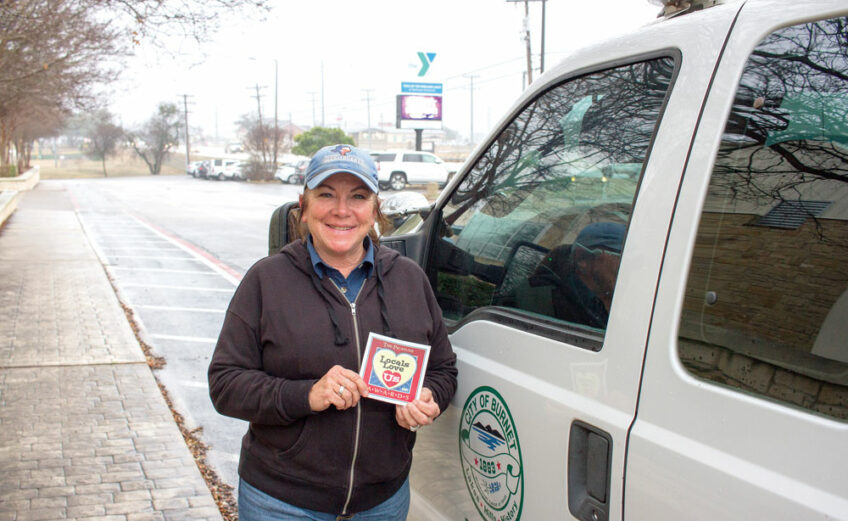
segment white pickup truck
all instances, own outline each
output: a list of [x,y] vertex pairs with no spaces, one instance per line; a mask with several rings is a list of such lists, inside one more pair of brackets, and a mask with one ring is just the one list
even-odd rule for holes
[[458,356],[459,386],[451,407],[432,425],[419,431],[413,459],[411,521],[681,520],[692,521],[766,520],[771,521],[848,520],[848,2],[842,0],[669,1],[661,20],[630,34],[577,51],[534,83],[481,144],[427,212],[380,241],[418,261],[429,274]]
[[[379,241],[420,263],[430,278],[458,357],[459,385],[451,405],[433,424],[418,431],[411,477],[410,521],[610,521],[848,520],[848,3],[844,0],[667,1],[662,19],[633,33],[577,51],[536,80],[477,148],[432,206],[415,213]],[[276,213],[269,239],[272,251],[284,240]]]

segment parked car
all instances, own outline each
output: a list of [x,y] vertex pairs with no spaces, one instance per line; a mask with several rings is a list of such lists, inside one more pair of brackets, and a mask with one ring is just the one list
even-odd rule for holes
[[414,185],[426,184],[434,182],[443,187],[447,182],[449,173],[442,160],[435,155],[427,152],[415,151],[398,151],[396,152],[373,152],[369,155],[374,159],[378,169],[378,178],[381,188],[390,188],[394,190],[402,190],[407,184]]
[[224,166],[217,175],[217,179],[241,180],[245,180],[246,178],[244,170],[246,163],[242,161],[236,161],[232,162],[226,160]]
[[848,520],[848,150],[847,3],[843,0],[667,1],[660,20],[636,31],[571,53],[529,87],[473,153],[432,206],[380,239],[380,248],[393,248],[420,264],[430,278],[458,359],[459,385],[450,407],[431,425],[418,430],[412,467],[410,520],[565,520],[608,521]]
[[309,159],[303,159],[293,163],[287,163],[280,166],[275,173],[274,178],[279,180],[281,183],[294,184],[303,184],[305,179],[305,173],[309,163]]
[[[241,161],[234,159],[225,159],[219,158],[209,161],[207,178],[221,180],[232,175],[231,172],[233,167]],[[228,172],[227,169],[231,169]]]
[[233,142],[227,144],[224,149],[225,153],[232,154],[241,153],[245,151],[243,144],[238,142]]
[[194,177],[198,177],[200,172],[199,173],[200,168],[204,166],[204,161],[192,161],[187,167],[186,171],[187,175]]

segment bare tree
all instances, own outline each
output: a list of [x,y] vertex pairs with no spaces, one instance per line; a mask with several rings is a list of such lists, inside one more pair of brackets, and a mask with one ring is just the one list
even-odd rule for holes
[[199,42],[205,41],[208,35],[218,29],[222,20],[236,12],[241,16],[254,14],[261,17],[271,9],[269,0],[78,0],[89,8],[107,13],[117,18],[126,30],[134,43],[145,41],[164,47],[165,43],[164,39],[168,37],[187,38]]
[[181,121],[180,112],[174,103],[160,103],[155,114],[138,130],[128,134],[130,145],[137,154],[147,165],[151,175],[159,175],[164,161],[168,156],[171,148],[178,144]]
[[89,139],[89,148],[88,155],[101,161],[104,177],[107,177],[106,163],[106,159],[116,153],[118,145],[124,137],[125,134],[122,128],[114,123],[112,114],[105,110],[101,110],[94,113],[89,119],[86,126],[86,135]]
[[253,114],[245,114],[237,122],[237,127],[243,136],[243,144],[246,150],[251,155],[247,173],[248,179],[261,179],[268,180],[272,178],[276,169],[274,163],[273,152],[276,140],[276,150],[283,150],[287,134],[284,128],[275,128],[267,124]]
[[[18,170],[28,166],[27,148],[31,146],[34,130],[54,132],[73,109],[93,110],[97,105],[96,87],[116,78],[119,59],[130,54],[133,44],[148,42],[164,47],[165,37],[180,37],[202,42],[208,32],[214,30],[224,15],[237,10],[240,14],[254,12],[263,13],[269,9],[266,0],[0,0],[0,167],[9,168],[12,146],[18,150]],[[53,128],[46,128],[43,122],[52,122]]]
[[34,139],[56,130],[72,106],[85,106],[92,101],[91,86],[114,77],[113,72],[100,65],[106,57],[119,55],[120,51],[115,42],[117,35],[109,23],[97,20],[80,3],[69,0],[30,0],[22,1],[0,2],[0,106],[0,166],[6,167],[10,162],[10,148],[14,145],[18,153],[18,171],[28,166],[28,149]]

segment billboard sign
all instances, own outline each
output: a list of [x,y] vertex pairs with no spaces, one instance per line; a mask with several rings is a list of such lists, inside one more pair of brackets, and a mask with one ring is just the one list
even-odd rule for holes
[[397,128],[404,129],[442,129],[442,96],[437,95],[401,94],[397,96]]

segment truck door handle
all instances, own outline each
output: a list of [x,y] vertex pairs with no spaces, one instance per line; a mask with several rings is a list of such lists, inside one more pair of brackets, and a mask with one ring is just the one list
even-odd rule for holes
[[609,521],[609,497],[612,442],[611,437],[607,432],[575,419],[571,426],[569,440],[567,478],[569,510],[573,516],[583,521]]

